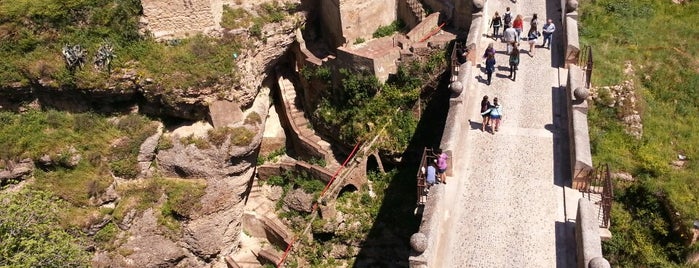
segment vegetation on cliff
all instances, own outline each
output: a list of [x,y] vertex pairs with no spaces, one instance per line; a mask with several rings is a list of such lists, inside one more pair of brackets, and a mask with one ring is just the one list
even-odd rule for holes
[[[594,57],[593,85],[619,85],[625,80],[631,80],[640,99],[639,111],[643,122],[643,135],[639,140],[626,133],[622,117],[628,114],[628,106],[609,107],[600,101],[591,106],[589,114],[593,159],[595,163],[610,163],[613,171],[631,173],[636,181],[616,180],[614,207],[612,213],[612,239],[604,244],[604,252],[614,267],[668,267],[683,264],[689,255],[699,251],[698,244],[692,245],[692,222],[699,219],[699,180],[695,177],[699,172],[697,161],[699,154],[699,93],[699,44],[695,41],[699,35],[699,28],[693,26],[699,24],[699,2],[689,1],[678,4],[668,1],[651,0],[631,1],[600,0],[596,1],[581,1],[580,41],[593,47]],[[687,157],[686,161],[678,161],[681,155]]]
[[[339,129],[338,136],[341,142],[351,145],[359,141],[367,141],[378,135],[382,136],[377,146],[386,155],[397,155],[402,153],[407,147],[416,129],[418,120],[418,101],[422,101],[420,97],[426,85],[437,79],[446,66],[445,51],[436,50],[431,54],[399,66],[397,74],[386,83],[382,84],[373,75],[352,72],[341,68],[338,73],[340,84],[339,88],[326,92],[313,115],[322,124],[334,129]],[[321,67],[307,75],[329,82],[331,78],[331,72]]]
[[[232,36],[225,35],[220,40],[198,35],[191,38],[164,43],[158,43],[147,35],[139,35],[138,20],[143,11],[139,0],[114,1],[102,0],[21,0],[0,2],[0,59],[0,87],[20,87],[39,84],[57,87],[102,88],[113,79],[110,75],[91,67],[97,48],[106,43],[112,44],[116,56],[112,62],[112,71],[118,73],[120,69],[135,71],[141,79],[151,78],[157,86],[152,89],[188,88],[194,86],[207,86],[217,83],[229,85],[236,81],[233,53],[240,53],[240,49],[244,43]],[[88,51],[84,67],[73,72],[66,68],[61,49],[65,45],[79,45]]]

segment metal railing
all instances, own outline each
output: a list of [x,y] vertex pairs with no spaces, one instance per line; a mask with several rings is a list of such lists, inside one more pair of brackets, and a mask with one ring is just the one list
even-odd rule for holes
[[607,163],[596,168],[591,172],[578,189],[583,193],[583,198],[587,194],[587,199],[598,205],[598,220],[599,218],[601,228],[608,228],[611,220],[611,212],[613,197],[613,187],[610,170]]
[[586,45],[581,51],[578,64],[584,72],[585,86],[588,88],[592,87],[591,86],[591,81],[593,66],[593,59],[592,48],[588,45]]
[[417,205],[424,205],[427,200],[427,195],[428,191],[427,190],[428,186],[426,181],[426,177],[427,167],[430,161],[431,161],[435,158],[433,154],[433,150],[425,147],[423,151],[419,167],[417,173]]

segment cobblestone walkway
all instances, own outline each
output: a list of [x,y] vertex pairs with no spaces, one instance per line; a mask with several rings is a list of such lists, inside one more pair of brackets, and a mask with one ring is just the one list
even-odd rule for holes
[[[456,204],[445,208],[447,213],[441,229],[442,241],[438,248],[438,256],[431,267],[567,267],[574,263],[574,256],[561,245],[573,243],[566,220],[576,215],[565,215],[563,184],[558,181],[563,179],[560,140],[565,131],[565,123],[558,123],[563,115],[562,87],[565,70],[559,68],[562,56],[560,8],[560,1],[521,0],[514,3],[503,0],[489,0],[484,11],[487,23],[496,10],[503,15],[506,7],[510,7],[514,18],[518,14],[524,15],[524,31],[528,31],[532,13],[539,13],[539,30],[549,16],[553,18],[558,32],[554,37],[555,44],[551,50],[537,47],[534,58],[528,55],[529,45],[525,40],[520,43],[521,61],[516,82],[509,79],[508,57],[505,44],[484,36],[479,37],[477,56],[481,55],[489,43],[493,43],[496,50],[496,70],[489,87],[483,82],[486,77],[482,59],[469,82],[478,84],[468,97],[465,106],[471,122],[463,122],[459,146],[454,155],[454,175],[447,187],[445,204]],[[480,101],[483,95],[488,95],[492,99],[497,96],[503,108],[504,119],[499,132],[493,134],[481,131]],[[492,35],[492,28],[486,32]],[[541,44],[540,37],[536,46]]]

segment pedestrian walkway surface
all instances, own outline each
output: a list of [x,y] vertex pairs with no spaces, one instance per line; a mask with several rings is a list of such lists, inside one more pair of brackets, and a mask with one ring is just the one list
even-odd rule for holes
[[[565,213],[564,175],[561,171],[560,142],[556,142],[565,132],[565,123],[559,122],[564,113],[563,80],[566,74],[559,64],[563,56],[561,38],[560,1],[520,0],[515,3],[502,0],[488,0],[484,12],[487,24],[496,10],[503,16],[506,7],[510,6],[513,17],[519,14],[524,15],[524,31],[528,31],[532,13],[539,13],[539,29],[551,15],[557,28],[552,49],[540,48],[542,37],[537,40],[536,56],[528,56],[529,44],[523,40],[520,45],[521,57],[516,82],[509,78],[508,57],[505,44],[485,36],[478,37],[478,60],[488,44],[493,43],[496,50],[496,69],[490,86],[485,84],[484,63],[481,59],[467,83],[477,83],[466,99],[465,108],[470,121],[463,122],[458,148],[453,153],[453,177],[448,179],[444,204],[455,204],[443,208],[446,212],[439,231],[441,236],[435,259],[428,267],[569,267],[574,264],[574,251],[567,249],[573,241],[571,228],[566,218],[576,217]],[[481,132],[480,101],[484,95],[498,98],[503,108],[503,121],[497,133]],[[492,28],[488,28],[488,35],[492,34]]]

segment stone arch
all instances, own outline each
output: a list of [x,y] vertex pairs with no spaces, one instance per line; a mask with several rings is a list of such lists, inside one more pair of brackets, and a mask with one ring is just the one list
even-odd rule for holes
[[377,171],[381,173],[385,173],[383,166],[381,162],[380,158],[377,153],[375,153],[368,156],[365,165],[366,163],[366,172],[367,176],[371,171]]
[[346,184],[339,192],[337,197],[339,198],[341,196],[346,193],[356,192],[358,189],[359,188],[352,184]]

